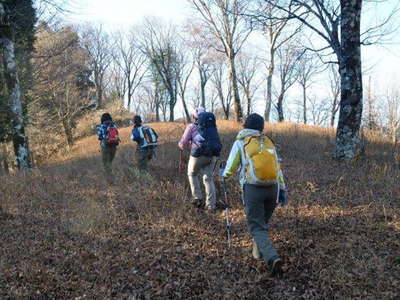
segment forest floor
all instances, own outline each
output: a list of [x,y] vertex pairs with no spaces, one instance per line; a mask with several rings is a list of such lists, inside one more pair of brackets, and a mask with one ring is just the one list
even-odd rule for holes
[[[353,299],[400,299],[400,169],[391,145],[371,135],[367,141],[365,158],[349,164],[339,163],[331,159],[333,130],[292,124],[266,125],[267,131],[279,146],[289,190],[289,206],[277,209],[270,224],[271,240],[285,261],[283,278],[271,278],[265,265],[250,256],[251,239],[247,231],[238,185],[235,179],[229,180],[228,195],[232,206],[232,247],[228,248],[222,211],[214,214],[207,214],[188,205],[189,192],[185,169],[179,172],[178,164],[179,156],[176,144],[184,129],[183,123],[152,124],[162,139],[150,169],[150,175],[141,174],[135,167],[134,158],[135,147],[129,139],[129,128],[121,129],[123,140],[114,163],[115,185],[110,185],[103,176],[98,142],[94,136],[81,139],[68,154],[49,159],[46,165],[25,174],[3,175],[0,180],[0,299],[44,298],[89,299]],[[228,121],[218,123],[225,148],[222,157],[226,158],[239,126]]]

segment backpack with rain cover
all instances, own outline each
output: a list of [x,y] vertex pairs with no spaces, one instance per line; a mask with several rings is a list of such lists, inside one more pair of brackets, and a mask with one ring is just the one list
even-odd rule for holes
[[206,156],[206,157],[219,156],[221,151],[222,147],[216,125],[216,120],[214,114],[209,112],[204,112],[199,114],[197,122],[197,126],[198,132],[202,139],[198,148],[192,151],[191,155],[195,157]]
[[243,149],[246,160],[245,172],[246,176],[246,182],[250,184],[261,186],[268,186],[280,182],[281,173],[275,146],[271,139],[264,135],[257,135],[253,136],[249,136],[244,139]]
[[114,125],[111,125],[107,127],[106,134],[105,144],[108,146],[117,146],[119,143],[120,142],[118,130]]
[[157,146],[158,135],[157,134],[153,128],[146,126],[140,126],[139,129],[140,136],[143,140],[143,145],[142,143],[141,148],[144,148],[149,150],[151,149],[155,149]]

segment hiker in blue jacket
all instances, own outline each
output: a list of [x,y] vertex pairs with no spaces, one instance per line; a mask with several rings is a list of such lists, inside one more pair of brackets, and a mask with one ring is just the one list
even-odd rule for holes
[[156,146],[157,148],[157,142],[158,136],[154,129],[147,126],[143,126],[141,117],[137,114],[133,119],[134,126],[132,132],[131,139],[137,143],[136,156],[137,164],[139,169],[144,170],[148,170],[148,162],[153,158],[155,151]]

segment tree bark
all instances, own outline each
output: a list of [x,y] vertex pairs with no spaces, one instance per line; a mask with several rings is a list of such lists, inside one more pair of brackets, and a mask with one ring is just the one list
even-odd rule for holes
[[74,141],[73,139],[73,136],[71,128],[68,123],[68,121],[69,120],[65,119],[61,121],[63,122],[62,123],[68,146],[69,150],[73,145]]
[[184,96],[183,95],[181,96],[184,110],[185,116],[187,123],[190,123],[191,121],[190,115],[187,107],[186,101]]
[[156,112],[155,110],[156,116],[156,122],[160,122],[160,111],[159,113],[160,108],[160,104],[158,103],[156,103],[155,108]]
[[129,79],[129,77],[127,77],[128,79],[128,91],[127,89],[128,95],[128,100],[127,104],[128,110],[129,110],[131,106],[132,94],[132,85]]
[[360,144],[359,131],[362,117],[363,101],[362,71],[361,64],[360,27],[362,0],[352,0],[354,1],[341,0],[341,48],[338,56],[339,60],[339,69],[341,81],[341,96],[339,118],[336,136],[336,147],[334,157],[341,159],[352,159],[360,152]]
[[8,22],[9,18],[4,4],[0,3],[0,44],[3,49],[3,60],[5,73],[6,83],[10,99],[11,110],[13,115],[12,128],[14,151],[15,152],[17,165],[19,170],[26,170],[31,168],[31,165],[29,151],[28,140],[25,134],[24,119],[22,107],[22,100],[21,89],[19,81],[17,64],[15,56],[15,44],[10,23]]
[[1,146],[1,151],[2,153],[1,160],[3,167],[4,172],[5,174],[9,174],[10,173],[8,161],[8,151],[6,143],[2,143]]
[[252,99],[250,95],[250,91],[248,90],[246,90],[245,95],[246,95],[247,105],[247,115],[248,117],[251,113],[251,109],[252,111],[251,107],[252,103],[251,104],[252,100]]
[[235,112],[235,119],[238,123],[239,122],[243,119],[243,115],[240,98],[238,86],[236,70],[235,65],[235,56],[231,55],[228,60],[229,70],[229,78],[232,91],[232,98],[234,106]]
[[200,79],[201,95],[201,106],[204,108],[206,108],[206,101],[205,92],[205,88],[207,81],[206,75],[203,70],[199,70],[200,75]]
[[336,111],[332,110],[331,112],[331,116],[330,125],[332,127],[334,127],[335,119]]
[[169,105],[169,122],[174,122],[174,109],[176,101],[176,95],[173,91],[169,90],[169,98],[170,96]]
[[97,100],[97,109],[103,107],[103,79],[101,75],[97,75],[95,79],[96,88]]
[[302,85],[303,95],[303,120],[304,124],[307,124],[307,101],[306,86],[304,85]]
[[279,95],[277,102],[277,107],[276,105],[278,116],[278,120],[279,122],[283,122],[284,121],[283,106],[283,94]]
[[272,101],[272,80],[275,67],[275,51],[272,49],[270,49],[270,64],[268,68],[267,81],[267,93],[266,106],[264,116],[266,122],[269,122],[270,118],[271,107]]

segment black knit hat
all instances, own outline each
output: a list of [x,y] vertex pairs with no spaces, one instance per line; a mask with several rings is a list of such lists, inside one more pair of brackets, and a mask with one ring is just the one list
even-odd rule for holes
[[246,119],[243,126],[246,129],[251,129],[258,130],[262,132],[264,128],[264,118],[260,115],[256,113],[251,113]]
[[101,123],[103,123],[107,121],[112,121],[112,118],[110,114],[108,113],[103,113],[101,117]]
[[140,116],[139,115],[135,115],[133,119],[134,126],[135,125],[141,126],[140,125],[142,124],[142,120]]

